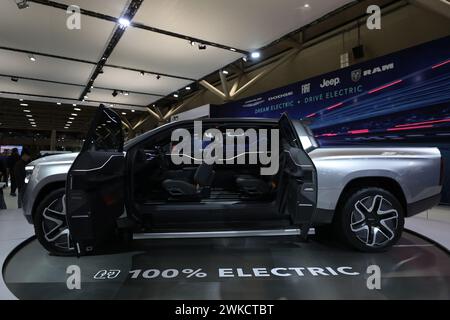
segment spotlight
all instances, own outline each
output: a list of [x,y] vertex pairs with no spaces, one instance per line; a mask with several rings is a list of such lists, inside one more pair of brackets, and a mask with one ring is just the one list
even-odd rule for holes
[[190,88],[192,87],[188,86],[184,89],[188,91],[192,89]]
[[145,72],[143,71],[141,71],[140,74],[141,76],[145,76]]
[[199,50],[206,50],[207,48],[207,46],[203,44],[199,44],[198,47]]
[[24,9],[29,7],[28,1],[26,0],[16,0],[16,4],[19,10],[20,9]]
[[175,94],[174,92],[173,97],[178,98],[179,96],[176,92]]
[[124,18],[120,18],[118,22],[119,22],[120,25],[124,28],[128,27],[130,25],[130,21],[128,19]]
[[114,90],[112,94],[113,97],[116,97],[118,94],[117,90]]
[[230,51],[236,52],[237,50],[234,48],[230,48]]
[[133,113],[136,111],[133,109],[130,111]]
[[28,56],[29,58],[32,62],[36,62],[36,59],[34,55],[33,54],[29,54]]
[[224,75],[228,75],[230,73],[226,70],[222,70],[222,72]]
[[195,46],[196,44],[196,42],[194,41],[189,41],[189,43],[191,46]]
[[260,52],[256,51],[257,52],[252,52],[251,54],[251,58],[256,59],[260,58],[261,55]]
[[156,77],[157,80],[161,79],[161,77],[162,76],[158,75]]

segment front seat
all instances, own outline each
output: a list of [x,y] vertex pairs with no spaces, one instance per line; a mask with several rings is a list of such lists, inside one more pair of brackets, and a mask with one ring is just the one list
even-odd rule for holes
[[263,196],[269,193],[272,189],[272,184],[259,178],[255,177],[251,175],[240,175],[236,177],[235,182],[241,192],[250,196]]
[[209,197],[210,191],[210,187],[215,176],[215,172],[212,165],[209,165],[205,163],[201,163],[198,167],[194,175],[193,183],[184,180],[172,179],[167,179],[162,182],[162,185],[169,194],[174,197],[188,197],[196,199]]

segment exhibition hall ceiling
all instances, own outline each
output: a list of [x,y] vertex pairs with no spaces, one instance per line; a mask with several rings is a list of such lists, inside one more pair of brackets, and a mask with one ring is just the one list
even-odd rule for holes
[[[353,1],[347,0],[283,0],[279,1],[267,0],[116,0],[112,1],[98,0],[40,0],[28,1],[28,8],[19,9],[17,3],[25,0],[2,0],[0,4],[0,107],[16,99],[18,108],[14,117],[8,118],[9,113],[2,112],[0,129],[6,125],[12,128],[20,124],[13,119],[21,113],[19,99],[27,100],[32,112],[40,113],[44,112],[33,108],[33,101],[42,101],[55,105],[55,112],[59,112],[56,106],[76,104],[94,108],[102,103],[134,113],[147,112],[147,108],[165,97],[180,98],[196,86],[197,81],[271,43],[287,33],[294,31]],[[81,8],[79,29],[69,29],[66,24],[76,21],[72,13],[67,11],[71,4]],[[66,123],[57,121],[54,125],[58,129],[63,128]],[[51,123],[47,126],[35,126],[40,129],[50,129]],[[129,21],[120,23],[120,18],[130,17]]]

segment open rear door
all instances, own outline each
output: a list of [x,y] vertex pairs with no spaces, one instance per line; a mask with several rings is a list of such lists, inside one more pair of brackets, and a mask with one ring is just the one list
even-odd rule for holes
[[66,187],[66,208],[68,224],[72,239],[79,254],[89,253],[100,243],[108,239],[114,231],[116,219],[124,212],[124,177],[125,159],[123,149],[124,137],[120,117],[112,110],[100,105],[92,123],[81,151],[72,165],[68,173]]
[[281,169],[283,172],[284,185],[286,185],[285,196],[281,199],[280,208],[283,214],[289,214],[293,223],[301,227],[302,237],[306,238],[308,231],[312,224],[317,203],[317,178],[316,169],[306,150],[307,150],[313,145],[310,140],[307,129],[298,121],[293,122],[288,118],[286,114],[283,114],[279,122],[280,131],[283,143],[281,147],[283,154],[282,158],[284,159]]

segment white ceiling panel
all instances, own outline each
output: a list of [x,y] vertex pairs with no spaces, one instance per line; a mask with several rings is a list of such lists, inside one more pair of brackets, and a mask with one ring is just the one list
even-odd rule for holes
[[[286,34],[303,26],[352,1],[351,0],[230,0],[153,0],[144,2],[134,19],[135,22],[140,22],[149,26],[183,34],[249,51],[263,46],[277,39]],[[309,9],[303,6],[308,3]]]
[[125,10],[128,6],[129,0],[112,0],[114,1],[108,0],[57,0],[57,2],[62,3],[68,5],[76,5],[83,9],[84,9],[108,15],[115,17],[120,17]]
[[242,56],[241,54],[213,47],[209,47],[205,50],[198,50],[198,48],[189,44],[187,40],[170,37],[136,28],[128,28],[117,46],[108,60],[110,64],[127,66],[135,68],[198,79],[234,61]]
[[183,87],[191,83],[192,81],[173,78],[162,76],[158,81],[156,75],[146,74],[143,76],[138,72],[115,68],[107,67],[103,68],[104,73],[99,75],[95,83],[96,86],[110,88],[120,90],[140,92],[144,93],[166,95]]
[[27,54],[23,53],[4,50],[0,50],[0,74],[17,76],[55,81],[85,85],[88,81],[91,73],[95,66],[88,64],[58,59],[50,58],[43,56],[35,55],[36,61],[32,62]]
[[19,10],[13,1],[8,1],[2,0],[0,3],[0,46],[10,47],[33,51],[43,52],[58,55],[93,61],[98,61],[101,57],[107,42],[115,27],[114,23],[86,16],[81,17],[81,30],[69,30],[66,25],[66,21],[69,15],[63,10],[30,2],[30,7],[25,9]]
[[17,82],[13,82],[10,78],[6,77],[0,77],[0,91],[7,92],[19,93],[37,95],[68,98],[71,99],[77,99],[82,92],[83,88],[81,87],[48,83],[37,81],[25,80],[21,79]]
[[89,92],[89,99],[87,100],[92,100],[99,101],[111,104],[118,104],[116,103],[124,104],[132,106],[145,106],[159,99],[160,98],[156,96],[137,94],[130,93],[128,96],[118,95],[115,97],[112,96],[112,91],[94,88],[90,94]]

